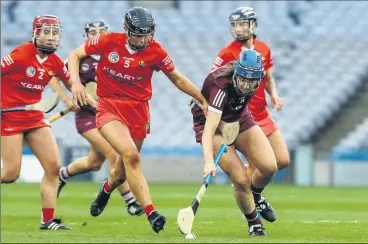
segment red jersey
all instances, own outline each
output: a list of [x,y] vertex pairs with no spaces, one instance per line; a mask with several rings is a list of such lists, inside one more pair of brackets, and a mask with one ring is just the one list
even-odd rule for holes
[[[40,57],[34,44],[30,42],[22,45],[16,48],[8,55],[1,58],[1,108],[10,108],[18,106],[23,106],[35,103],[40,101],[45,87],[50,81],[53,76],[56,76],[62,80],[67,81],[71,78],[61,59],[54,53],[42,59]],[[10,112],[2,113],[2,119],[17,121],[26,120],[28,121],[39,120],[43,118],[43,113],[38,111],[18,111],[16,112]]]
[[[258,121],[262,120],[268,116],[268,111],[266,107],[267,106],[265,94],[265,90],[266,76],[262,81],[258,89],[249,102],[248,106],[255,120]],[[237,60],[241,52],[244,48],[241,43],[235,40],[226,47],[221,50],[218,55],[211,70],[215,69],[231,61]],[[273,66],[273,61],[270,48],[264,43],[254,38],[253,41],[253,45],[251,49],[253,49],[260,53],[262,57],[264,69],[266,71]]]
[[125,33],[115,33],[111,32],[102,35],[98,35],[87,40],[84,47],[87,55],[100,55],[100,59],[97,68],[97,95],[100,97],[129,97],[138,100],[150,100],[152,96],[152,87],[151,82],[153,71],[161,71],[169,73],[175,70],[175,66],[167,52],[160,44],[153,40],[147,48],[142,51],[137,51],[131,50],[127,44],[127,37]]

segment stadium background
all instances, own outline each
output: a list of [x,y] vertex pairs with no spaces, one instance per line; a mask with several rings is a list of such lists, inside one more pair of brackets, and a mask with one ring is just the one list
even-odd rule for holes
[[[85,22],[92,19],[103,18],[110,24],[110,31],[122,31],[122,21],[125,11],[132,6],[141,5],[151,8],[157,24],[156,39],[168,50],[178,69],[200,87],[219,50],[233,40],[231,35],[227,18],[231,11],[242,4],[254,7],[258,15],[258,27],[256,31],[259,39],[268,43],[271,48],[274,61],[274,74],[280,96],[285,100],[286,105],[281,113],[271,112],[286,140],[292,156],[291,167],[283,172],[279,172],[274,181],[308,185],[368,185],[368,180],[360,173],[367,170],[368,120],[367,72],[368,36],[364,31],[368,28],[368,22],[363,20],[358,13],[364,13],[368,8],[367,2],[293,1],[279,1],[275,2],[259,1],[254,2],[244,1],[106,1],[8,1],[2,2],[1,55],[5,55],[15,47],[31,38],[31,24],[34,17],[42,13],[54,14],[60,17],[64,30],[58,54],[65,60],[71,50],[83,43],[83,26]],[[153,81],[153,97],[151,101],[151,134],[147,139],[143,148],[144,162],[144,169],[149,179],[155,181],[196,181],[200,175],[202,165],[201,150],[194,140],[190,110],[187,105],[189,98],[178,91],[162,73],[155,73]],[[69,114],[53,124],[53,130],[60,145],[62,164],[67,164],[77,157],[88,154],[88,143],[75,131],[74,114]],[[42,173],[34,174],[40,167],[28,167],[33,170],[31,175],[27,169],[22,171],[22,180],[37,180]],[[106,166],[102,172],[86,174],[78,178],[84,180],[100,180],[106,173]],[[26,158],[36,163],[31,154]],[[62,109],[64,105],[60,104],[57,110]],[[49,88],[44,95],[51,93]]]

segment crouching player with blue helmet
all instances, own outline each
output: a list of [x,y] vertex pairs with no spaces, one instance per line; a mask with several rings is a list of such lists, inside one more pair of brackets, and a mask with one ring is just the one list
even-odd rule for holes
[[[237,61],[231,62],[212,71],[205,80],[201,91],[204,96],[209,102],[209,107],[207,117],[206,118],[198,104],[193,101],[192,111],[195,135],[197,142],[201,143],[204,155],[204,177],[211,173],[214,177],[216,173],[216,168],[214,164],[214,156],[222,144],[228,144],[228,152],[221,157],[219,165],[228,176],[234,185],[234,195],[240,209],[244,215],[248,222],[250,236],[261,236],[265,235],[265,230],[261,221],[258,217],[253,195],[250,189],[250,180],[247,175],[246,169],[243,164],[236,151],[237,150],[257,165],[257,170],[254,174],[260,174],[268,178],[269,182],[252,182],[257,187],[263,188],[265,184],[269,183],[277,171],[277,163],[271,146],[265,135],[253,118],[247,106],[248,102],[259,86],[262,80],[264,73],[262,61],[262,56],[254,50],[243,50],[240,55]],[[229,143],[229,132],[233,135],[233,139]],[[232,131],[225,129],[230,127]],[[227,126],[236,124],[237,126]]]

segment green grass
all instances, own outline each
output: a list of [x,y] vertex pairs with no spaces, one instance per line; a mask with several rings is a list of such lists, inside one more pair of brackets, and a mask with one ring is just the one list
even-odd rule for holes
[[[152,231],[145,216],[132,217],[127,214],[123,200],[116,192],[111,199],[102,216],[92,218],[89,214],[89,206],[98,190],[99,184],[72,182],[66,186],[58,203],[56,217],[62,216],[64,223],[74,229],[70,231],[42,231],[38,230],[40,219],[40,201],[38,184],[14,184],[1,186],[1,243],[17,242],[49,243],[96,242],[102,243],[147,242],[151,243],[180,242],[212,243],[217,242],[263,242],[267,243],[282,242],[325,242],[368,242],[368,198],[367,189],[345,188],[306,188],[272,185],[264,192],[277,212],[278,220],[274,223],[263,222],[268,233],[268,237],[248,237],[247,226],[242,218],[232,195],[231,185],[221,186],[211,185],[208,190],[197,214],[193,229],[197,240],[185,240],[183,235],[179,233],[176,223],[176,216],[179,209],[188,206],[199,189],[199,185],[150,185],[154,203],[160,212],[167,217],[168,221],[165,231],[157,235]],[[87,222],[86,227],[81,224]]]

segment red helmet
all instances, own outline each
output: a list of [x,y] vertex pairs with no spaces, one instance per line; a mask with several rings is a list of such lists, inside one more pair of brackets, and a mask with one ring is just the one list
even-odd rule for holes
[[38,50],[46,54],[50,54],[56,51],[60,43],[60,38],[62,30],[62,26],[57,16],[45,14],[46,15],[42,15],[36,16],[33,22],[33,41],[36,46]]

